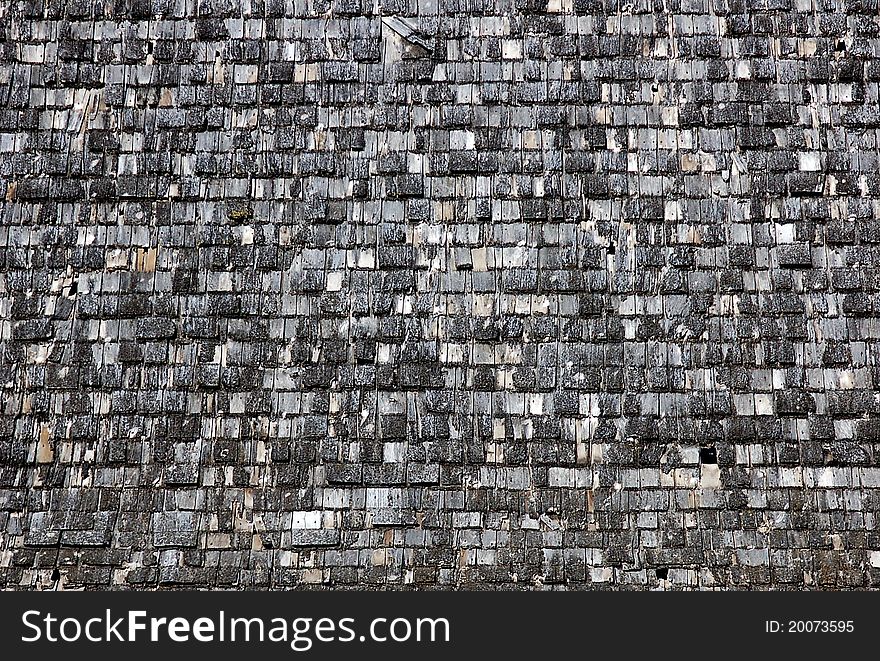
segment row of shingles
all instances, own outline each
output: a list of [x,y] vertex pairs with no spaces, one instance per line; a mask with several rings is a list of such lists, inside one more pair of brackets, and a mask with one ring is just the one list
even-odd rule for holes
[[[50,287],[60,274],[59,268],[68,256],[55,254],[48,264],[37,247],[44,239],[41,233],[30,229],[25,232],[11,224],[7,230],[19,235],[10,242],[22,247],[14,250],[17,258],[6,263],[7,285],[10,295],[10,326],[5,338],[9,346],[7,355],[15,361],[17,375],[12,384],[20,386],[16,405],[6,412],[11,415],[10,450],[20,447],[19,457],[9,457],[8,468],[18,472],[18,478],[6,483],[11,487],[28,487],[32,477],[17,466],[28,461],[43,461],[54,456],[52,448],[43,444],[42,452],[37,453],[37,443],[28,443],[40,434],[47,436],[51,426],[44,414],[51,410],[68,413],[89,401],[72,402],[73,393],[64,388],[76,388],[80,370],[72,369],[72,384],[50,383],[56,377],[64,377],[67,370],[38,365],[38,353],[52,354],[55,360],[71,357],[70,311],[56,305],[54,316],[50,308],[61,298],[50,294]],[[25,112],[14,109],[39,104],[27,113],[34,121],[20,123],[12,128],[11,145],[25,139],[21,131],[36,131],[45,125],[40,115],[51,117],[54,111],[40,88],[40,76],[47,72],[39,65],[51,58],[53,49],[47,48],[37,34],[21,35],[21,48],[8,60],[13,66],[14,92],[6,103],[8,117],[25,118]],[[10,552],[10,584],[35,585],[50,578],[48,572],[30,571],[28,565],[54,566],[59,551],[52,549],[41,555],[35,548]],[[40,522],[48,529],[44,542],[55,547],[62,540],[75,544],[89,534],[90,514],[61,509],[56,512],[53,522],[47,520]],[[11,517],[6,537],[10,550],[21,545],[15,542],[40,518],[47,518],[51,491],[47,489],[37,499],[29,498],[28,505]],[[64,467],[42,466],[36,481],[46,480],[47,486],[62,487],[65,476]],[[69,432],[67,443],[54,449],[68,461],[81,449],[75,437],[71,443]],[[40,211],[42,221],[54,224],[60,208],[54,204],[46,204]],[[32,204],[10,205],[23,219],[37,210]],[[18,186],[13,183],[7,191],[7,202],[17,199]],[[25,197],[41,188],[28,182],[22,189]],[[30,267],[47,269],[42,278],[34,278]],[[26,491],[15,489],[12,501],[26,498]],[[54,498],[70,495],[62,489],[56,489]],[[33,392],[45,386],[50,388],[61,387],[37,394]],[[83,425],[77,425],[77,432],[89,434]],[[41,142],[38,135],[32,147],[38,147]],[[27,534],[40,536],[43,531],[31,531]],[[31,171],[17,175],[33,176],[36,172]],[[28,393],[24,387],[29,381],[32,385]],[[62,424],[53,431],[65,432]],[[94,530],[99,537],[106,530]],[[92,518],[91,524],[96,526],[100,523]],[[37,165],[32,153],[28,158]]]
[[[786,371],[786,391],[774,393],[777,414],[797,416],[798,420],[785,420],[784,441],[771,450],[779,464],[792,460],[783,453],[787,446],[800,444],[800,466],[780,469],[779,486],[793,487],[779,500],[772,492],[766,497],[784,509],[805,511],[799,516],[776,513],[776,524],[789,525],[795,530],[778,532],[776,540],[770,538],[772,579],[799,582],[809,575],[818,584],[863,585],[868,564],[864,538],[856,531],[862,527],[861,490],[850,491],[842,500],[815,487],[830,484],[815,477],[827,472],[811,467],[819,463],[871,463],[871,444],[857,445],[850,440],[868,441],[855,433],[853,422],[832,419],[851,414],[834,403],[840,393],[833,392],[852,381],[854,398],[859,399],[859,388],[871,387],[864,359],[850,352],[850,343],[862,340],[860,333],[848,337],[847,327],[865,326],[858,312],[833,303],[840,295],[818,294],[821,300],[808,294],[814,272],[823,273],[835,291],[842,282],[835,272],[833,228],[851,208],[860,206],[846,186],[836,189],[827,185],[832,179],[850,180],[846,131],[828,129],[823,124],[818,133],[805,131],[808,152],[800,154],[799,170],[821,169],[820,181],[826,192],[844,198],[829,200],[823,218],[816,224],[801,216],[796,199],[787,203],[785,213],[794,226],[776,223],[770,234],[777,246],[771,249],[771,270],[776,268],[772,288],[781,290],[780,298],[801,292],[800,299],[809,299],[805,314],[816,321],[807,321],[803,347],[796,357],[797,366]],[[833,72],[830,78],[818,76],[807,61],[808,90],[818,101],[817,113],[821,118],[829,114],[848,115],[847,109],[834,107],[842,102],[848,79],[861,80],[868,68],[859,55],[864,55],[858,36],[851,44],[844,40],[846,24],[829,25],[821,15],[814,18],[825,38],[818,40],[820,72],[825,65]],[[821,534],[826,551],[817,554],[812,564],[803,562],[805,573],[786,569],[790,559],[801,554],[797,529],[810,526]],[[807,486],[806,504],[798,506],[805,496],[797,489],[802,483]],[[765,486],[773,490],[772,468]],[[842,504],[843,512],[829,511]],[[786,269],[794,276],[792,285]]]

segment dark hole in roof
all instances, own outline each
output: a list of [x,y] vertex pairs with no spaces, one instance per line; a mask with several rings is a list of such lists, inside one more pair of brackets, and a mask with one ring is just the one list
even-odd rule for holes
[[706,448],[701,448],[699,452],[700,464],[717,464],[717,450],[713,447]]

